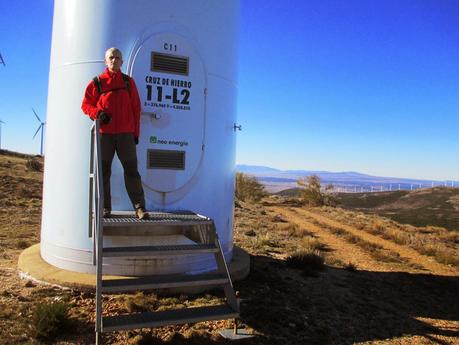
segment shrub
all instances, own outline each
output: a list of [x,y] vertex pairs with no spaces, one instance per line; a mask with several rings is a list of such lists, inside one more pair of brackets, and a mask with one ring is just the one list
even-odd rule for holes
[[23,239],[16,241],[16,248],[19,249],[24,249],[28,247],[29,245],[29,243],[25,240],[21,240]]
[[297,181],[299,188],[300,198],[304,204],[311,206],[336,206],[336,199],[334,195],[332,195],[333,185],[328,185],[322,190],[320,179],[317,175],[312,175],[305,178],[302,178]]
[[32,171],[38,171],[38,172],[42,171],[42,164],[38,159],[34,158],[31,158],[27,160],[26,165],[27,168]]
[[256,236],[256,232],[255,231],[251,229],[251,230],[246,231],[243,233],[247,236],[251,237]]
[[243,174],[238,172],[236,175],[236,183],[235,190],[236,198],[243,201],[252,201],[256,202],[262,199],[267,193],[263,185],[254,177]]
[[356,272],[357,270],[357,266],[353,263],[350,262],[344,266],[344,269],[351,272]]
[[143,292],[139,292],[134,295],[131,295],[126,298],[125,303],[126,308],[130,313],[135,312],[142,312],[156,310],[159,305],[158,297],[154,294],[144,294]]
[[70,322],[68,312],[70,308],[68,304],[64,302],[57,302],[59,303],[45,304],[39,304],[35,309],[32,316],[32,334],[35,338],[44,340],[53,338],[64,329],[69,328]]
[[322,251],[326,250],[326,245],[322,243],[317,239],[312,237],[306,237],[304,238],[303,239],[303,245],[304,249],[311,251]]
[[272,240],[267,233],[263,235],[258,236],[252,240],[252,245],[254,249],[263,250],[267,248],[265,247],[275,247],[277,246]]
[[291,223],[285,223],[277,228],[281,231],[287,232],[288,236],[291,237],[297,237],[302,238],[305,236],[313,236],[313,234],[307,230],[299,227],[297,224]]
[[130,339],[129,344],[136,345],[156,345],[163,344],[165,343],[151,333],[143,333],[135,336],[134,338]]
[[286,262],[288,266],[293,268],[302,270],[305,275],[310,276],[316,276],[318,272],[325,269],[324,261],[324,257],[318,251],[312,250],[301,250],[291,255],[287,258]]

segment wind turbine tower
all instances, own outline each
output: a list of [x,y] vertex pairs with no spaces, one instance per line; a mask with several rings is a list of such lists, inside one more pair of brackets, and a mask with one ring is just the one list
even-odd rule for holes
[[34,114],[40,123],[40,125],[34,135],[33,138],[34,139],[38,132],[41,130],[41,142],[40,151],[40,155],[43,156],[43,137],[44,127],[46,124],[46,122],[43,122],[39,117],[33,108],[32,109],[32,110]]

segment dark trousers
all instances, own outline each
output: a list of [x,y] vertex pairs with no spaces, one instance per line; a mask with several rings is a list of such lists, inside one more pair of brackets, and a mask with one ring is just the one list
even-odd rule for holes
[[104,208],[111,209],[111,199],[110,182],[112,162],[116,151],[116,153],[124,169],[124,179],[127,192],[134,208],[145,207],[145,203],[144,192],[142,187],[141,178],[137,166],[137,162],[136,147],[133,133],[124,133],[122,134],[101,134],[101,145],[102,167],[103,178],[104,198]]

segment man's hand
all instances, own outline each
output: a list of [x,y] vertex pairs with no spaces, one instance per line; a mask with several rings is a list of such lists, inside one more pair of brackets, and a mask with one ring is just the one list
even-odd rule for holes
[[139,141],[139,139],[140,138],[136,137],[134,139],[136,145],[138,145]]
[[102,111],[98,113],[98,119],[100,119],[103,124],[107,124],[111,122],[111,116],[110,116],[106,113]]

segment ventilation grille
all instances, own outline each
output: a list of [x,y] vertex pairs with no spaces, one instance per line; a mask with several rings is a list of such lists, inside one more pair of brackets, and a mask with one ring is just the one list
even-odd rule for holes
[[152,52],[151,67],[151,71],[176,74],[184,75],[188,76],[189,72],[189,58],[187,57],[178,56],[167,54],[162,53]]
[[147,153],[148,157],[147,162],[147,169],[162,169],[181,170],[185,170],[185,151],[164,150],[150,149]]

